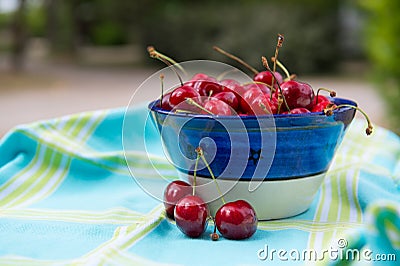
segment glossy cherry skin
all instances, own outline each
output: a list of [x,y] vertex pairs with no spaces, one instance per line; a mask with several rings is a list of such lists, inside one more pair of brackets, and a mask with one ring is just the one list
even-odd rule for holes
[[319,96],[314,97],[313,101],[313,105],[315,105],[319,103],[326,102],[330,102],[330,101],[327,97],[322,95],[317,95]]
[[169,100],[171,106],[175,106],[186,100],[188,98],[192,98],[197,102],[201,101],[199,99],[200,95],[198,91],[194,88],[190,86],[186,85],[183,85],[173,90]]
[[223,87],[224,85],[224,91],[232,92],[235,93],[235,94],[239,101],[240,101],[239,99],[241,98],[246,90],[240,83],[235,80],[231,79],[223,79],[225,80],[221,80],[220,83]]
[[174,210],[177,202],[184,197],[188,195],[191,195],[193,190],[191,185],[183,181],[179,180],[174,180],[174,181],[168,184],[164,191],[163,200],[167,216],[173,219],[174,217]]
[[230,90],[235,91],[236,87],[241,86],[239,82],[233,79],[222,79],[224,80],[220,80],[219,83]]
[[175,208],[174,215],[177,227],[185,234],[190,237],[195,238],[200,236],[205,230],[208,222],[207,218],[209,214],[208,208],[204,201],[198,196],[189,195],[184,197],[178,201]]
[[[274,94],[272,98],[268,97],[267,98],[269,105],[269,107],[272,113],[274,114],[278,114],[279,104],[278,98],[277,94]],[[281,111],[280,109],[279,111]]]
[[282,93],[290,109],[302,107],[307,109],[311,109],[313,105],[314,92],[312,88],[309,84],[293,80],[285,82],[281,84]]
[[[209,111],[215,115],[229,116],[233,114],[229,105],[223,101],[215,98],[211,98],[211,99],[205,102],[203,106],[205,109]],[[208,113],[203,111],[202,113],[204,114],[208,114]]]
[[162,98],[161,107],[161,108],[169,111],[173,109],[173,107],[170,103],[169,100],[172,93],[173,92],[169,92],[165,94],[164,94]]
[[251,87],[251,88],[245,91],[240,100],[240,107],[242,111],[248,114],[254,114],[253,107],[253,100],[260,96],[264,96],[264,93],[257,87]]
[[250,83],[243,86],[244,87],[246,91],[253,88],[257,88],[262,91],[263,94],[267,94],[269,95],[271,91],[269,87],[266,84],[262,83]]
[[215,80],[199,80],[195,82],[194,87],[194,88],[198,90],[199,94],[202,96],[208,96],[206,97],[212,96],[224,90],[224,86],[220,84]]
[[272,114],[272,109],[271,111],[269,99],[267,96],[263,95],[260,95],[254,99],[251,104],[251,113],[248,114],[255,115],[261,115]]
[[194,75],[191,79],[192,81],[199,80],[206,80],[210,77],[206,74],[202,73],[198,73]]
[[227,203],[220,207],[217,212],[215,216],[215,222],[218,230],[223,237],[230,239],[243,239],[251,237],[255,233],[257,229],[258,220],[255,212],[253,208],[247,201],[241,200],[236,201]]
[[308,109],[304,108],[297,108],[290,110],[290,112],[288,113],[293,114],[299,114],[306,113],[310,113],[310,111]]
[[[255,75],[253,79],[255,81],[264,83],[269,85],[272,86],[272,82],[273,76],[271,72],[269,71],[262,71]],[[274,78],[274,84],[279,83],[280,85],[283,81],[282,75],[278,72],[274,72],[274,73],[276,80]]]
[[322,101],[317,103],[319,104],[314,105],[311,111],[312,112],[320,112],[324,111],[325,108],[330,104],[332,103],[328,100],[329,101]]
[[237,111],[238,110],[239,102],[237,97],[235,93],[231,91],[224,91],[214,95],[213,98],[220,100],[226,103],[232,108]]

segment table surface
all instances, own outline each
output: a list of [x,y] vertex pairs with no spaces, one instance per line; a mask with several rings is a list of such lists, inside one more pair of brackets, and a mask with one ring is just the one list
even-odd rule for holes
[[[400,137],[378,126],[369,138],[364,135],[365,121],[355,120],[351,125],[309,210],[297,216],[285,219],[259,222],[257,232],[249,240],[237,241],[224,239],[214,242],[208,238],[213,228],[209,225],[205,234],[197,239],[191,239],[182,234],[171,219],[166,219],[161,202],[142,189],[140,182],[147,182],[160,187],[168,180],[177,178],[176,172],[163,155],[158,134],[153,126],[149,124],[146,108],[139,108],[131,111],[138,124],[127,135],[138,148],[125,154],[122,143],[122,131],[125,109],[117,109],[88,112],[22,125],[9,132],[0,142],[0,264],[21,265],[72,265],[77,264],[108,265],[219,265],[227,263],[231,265],[282,264],[289,260],[291,265],[309,264],[308,259],[300,256],[305,251],[314,250],[319,257],[313,263],[336,264],[340,259],[330,259],[326,252],[333,248],[342,251],[348,248],[364,249],[369,246],[375,253],[395,254],[400,260],[400,192]],[[126,163],[142,174],[139,182],[133,178]],[[143,149],[143,139],[152,153],[150,165],[147,156]],[[278,250],[287,251],[279,256]]]

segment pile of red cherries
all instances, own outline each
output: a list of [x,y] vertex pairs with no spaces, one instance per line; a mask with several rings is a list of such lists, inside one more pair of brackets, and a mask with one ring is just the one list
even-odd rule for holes
[[314,91],[310,85],[306,83],[291,79],[283,80],[282,76],[279,72],[263,71],[255,75],[252,83],[242,84],[233,79],[226,79],[218,80],[211,76],[201,73],[196,74],[188,81],[183,83],[178,87],[163,95],[161,105],[162,109],[199,114],[207,114],[223,116],[238,115],[242,116],[253,115],[280,114],[297,114],[315,112],[323,112],[326,107],[333,105],[329,98],[322,95],[315,95]]
[[249,238],[256,232],[258,221],[256,214],[253,208],[247,201],[241,200],[225,203],[220,207],[216,213],[214,218],[210,216],[209,210],[207,205],[202,198],[193,193],[193,187],[189,184],[180,180],[176,180],[168,184],[164,192],[164,204],[167,216],[175,221],[178,228],[186,235],[192,238],[200,237],[206,230],[209,221],[214,219],[214,231],[211,235],[211,240],[216,240],[220,237],[216,232],[216,228],[220,232],[222,236],[228,239],[233,239],[237,240]]

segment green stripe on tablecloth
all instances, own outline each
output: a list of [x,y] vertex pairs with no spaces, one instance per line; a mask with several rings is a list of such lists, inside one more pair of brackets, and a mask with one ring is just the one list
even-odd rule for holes
[[126,250],[136,242],[150,232],[159,225],[161,221],[165,218],[165,213],[164,208],[162,204],[160,204],[146,215],[146,220],[141,224],[134,224],[129,226],[125,226],[117,228],[112,239],[104,243],[81,258],[76,262],[81,263],[93,263],[96,265],[100,265],[104,264],[107,265],[107,262],[112,262],[114,257],[118,257],[118,251],[122,250]]
[[[336,225],[342,221],[348,221],[362,224],[362,212],[357,197],[357,193],[359,170],[352,167],[352,171],[348,172],[349,168],[343,166],[346,162],[351,161],[356,156],[360,156],[360,149],[350,148],[342,153],[338,153],[332,166],[333,170],[328,171],[322,186],[317,209],[313,220],[317,223],[329,221],[337,221],[331,227],[324,231],[315,231],[310,234],[307,249],[319,250],[326,249],[335,244],[338,239],[350,228]],[[327,257],[323,262],[314,262],[314,264],[325,264]],[[358,143],[357,147],[362,147],[362,144]],[[339,170],[334,168],[338,166],[342,169]],[[342,144],[342,146],[350,147],[348,145]]]
[[[130,247],[158,226],[161,221],[166,217],[162,203],[148,213],[143,215],[125,209],[113,210],[123,215],[128,211],[135,214],[140,219],[135,222],[130,222],[128,226],[123,226],[117,227],[112,238],[87,254],[79,258],[73,260],[59,261],[52,261],[38,260],[27,258],[12,256],[1,257],[3,261],[7,261],[7,265],[90,265],[115,265],[116,262],[120,262],[124,265],[166,265],[162,263],[152,262],[151,260],[144,258],[125,252]],[[94,215],[98,217],[96,213],[84,212],[80,212],[80,215]],[[46,211],[41,210],[37,210],[36,217],[40,214],[46,214]],[[93,217],[86,217],[92,219]],[[65,214],[69,212],[64,212]]]
[[[24,176],[20,176],[19,178],[15,179],[13,183],[18,186],[8,193],[1,191],[2,195],[2,198],[0,202],[0,207],[4,208],[8,206],[10,202],[16,197],[19,197],[23,192],[27,190],[33,181],[40,177],[44,174],[51,168],[51,164],[43,163],[46,161],[42,159],[43,160],[36,160],[36,164],[40,165],[37,171],[33,172],[32,171],[26,172]],[[43,147],[39,144],[38,147],[37,152],[35,156],[39,157],[43,153],[43,157],[47,158],[51,162],[55,152],[54,150]],[[30,176],[26,179],[25,176]],[[22,179],[21,181],[20,183],[20,179]],[[37,167],[33,168],[34,169]],[[57,168],[52,168],[55,169]]]
[[[45,189],[47,184],[52,181],[56,185],[60,183],[64,178],[68,170],[69,166],[70,159],[62,154],[57,152],[55,152],[50,159],[50,163],[48,167],[45,172],[40,175],[34,175],[26,181],[31,185],[22,192],[18,196],[14,195],[12,201],[8,203],[8,207],[15,207],[20,206],[24,203],[30,202],[34,199],[39,200],[43,198],[43,196],[35,197]],[[51,191],[54,186],[53,184],[47,191]]]
[[35,209],[14,208],[12,209],[3,209],[0,216],[4,218],[27,219],[32,220],[55,221],[94,224],[128,224],[142,222],[145,220],[146,216],[142,213],[136,212],[126,208],[115,208],[105,211],[99,212],[76,210],[57,210]]
[[[163,157],[156,156],[145,154],[146,153],[129,152],[125,154],[123,151],[110,152],[106,153],[102,152],[97,152],[84,143],[90,135],[104,115],[103,113],[96,119],[96,123],[92,123],[88,132],[82,139],[70,139],[74,136],[67,136],[63,130],[59,131],[54,126],[42,125],[30,131],[24,132],[32,137],[37,139],[40,137],[42,142],[53,149],[58,150],[69,156],[91,163],[103,168],[120,174],[129,175],[129,172],[126,166],[127,161],[129,165],[143,170],[144,177],[152,177],[152,175],[148,175],[146,170],[153,166],[145,159],[150,158],[152,163],[158,170],[162,171],[167,178],[176,178],[176,171],[168,161]],[[89,120],[85,119],[81,119],[76,128],[83,129]],[[79,130],[74,133],[79,135]]]
[[322,232],[331,231],[332,228],[339,227],[346,229],[351,229],[360,227],[363,223],[355,222],[348,222],[344,221],[334,222],[320,222],[305,220],[297,220],[286,221],[288,220],[259,221],[258,226],[258,230],[277,231],[289,229],[293,229],[308,232]]
[[[53,129],[49,131],[49,127],[44,124],[40,124],[29,130],[19,129],[19,131],[38,140],[38,143],[35,155],[27,169],[11,179],[0,188],[0,193],[2,196],[0,203],[0,208],[13,207],[19,207],[39,201],[53,193],[61,183],[68,172],[72,157],[68,154],[64,153],[65,149],[70,149],[75,146],[77,148],[82,149],[82,147],[76,143],[84,143],[93,132],[98,124],[103,120],[106,114],[105,112],[99,112],[97,116],[90,117],[90,119],[78,119],[74,121],[75,127],[74,135],[80,134],[85,128],[86,132],[78,139],[68,140]],[[13,186],[17,186],[7,194],[6,190]],[[72,125],[67,123],[66,126],[69,130]]]
[[[399,151],[399,146],[397,141],[393,146],[388,147],[387,153],[382,154],[381,145],[388,146],[383,143],[388,140],[390,132],[382,130],[376,131],[373,136],[366,138],[358,134],[364,129],[360,123],[356,123],[343,142],[341,147],[345,147],[345,149],[339,150],[322,186],[317,209],[314,216],[315,222],[322,222],[326,220],[333,221],[350,221],[362,224],[363,221],[362,212],[358,196],[358,184],[360,171],[373,173],[379,176],[387,176],[388,178],[395,179],[394,173],[384,165],[371,164],[378,159],[385,160],[384,157]],[[341,226],[333,226],[330,230],[318,232],[312,232],[309,237],[308,248],[316,250],[326,249],[333,245],[337,244],[337,240],[344,236],[349,229]],[[315,264],[324,264],[326,260],[322,262],[315,262]],[[322,216],[328,212],[327,218]],[[375,145],[371,145],[372,141]]]
[[386,230],[387,235],[390,241],[394,248],[399,249],[400,249],[400,228],[393,224],[393,221],[389,220],[385,220],[384,222],[384,226]]
[[[39,157],[40,152],[41,154],[41,146],[42,145],[38,144],[36,149],[34,158],[33,158],[29,164],[23,171],[19,172],[14,176],[10,178],[7,182],[0,187],[0,196],[1,194],[0,201],[3,197],[3,194],[5,197],[5,190],[10,188],[13,184],[18,184],[19,180],[20,182],[21,177],[27,175],[27,173],[33,169],[38,163]],[[24,184],[22,179],[20,183]],[[1,205],[1,200],[0,202],[0,207]]]

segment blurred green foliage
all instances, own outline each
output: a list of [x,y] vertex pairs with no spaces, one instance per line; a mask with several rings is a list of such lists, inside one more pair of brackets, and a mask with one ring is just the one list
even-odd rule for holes
[[260,58],[263,54],[268,58],[274,55],[278,32],[285,35],[285,41],[280,53],[280,58],[292,72],[300,74],[315,72],[333,71],[338,64],[337,60],[339,51],[338,38],[339,33],[338,20],[338,9],[339,1],[324,1],[306,0],[302,1],[284,0],[262,1],[258,0],[246,1],[217,1],[213,0],[203,1],[192,1],[174,0],[162,2],[153,0],[147,2],[142,13],[147,15],[140,17],[141,28],[138,32],[142,46],[152,44],[161,51],[169,54],[180,61],[194,59],[212,59],[228,62],[235,65],[235,63],[212,50],[212,46],[217,45],[226,50],[235,54],[259,69],[263,69]]
[[366,12],[365,43],[367,54],[372,62],[373,70],[373,74],[382,95],[385,99],[389,109],[388,111],[391,127],[394,131],[400,134],[400,70],[399,64],[400,60],[400,1],[394,0],[382,0],[378,1],[372,0],[360,0],[359,2]]
[[7,25],[11,20],[11,14],[7,13],[0,13],[0,29],[6,27]]
[[46,18],[45,9],[41,6],[33,5],[35,6],[30,6],[27,10],[26,18],[27,22],[28,31],[31,36],[38,37],[44,37],[46,34]]
[[[0,13],[0,33],[1,35],[3,31],[4,33],[4,29],[10,25],[11,17],[11,15],[7,13]],[[4,40],[0,40],[0,52],[3,51],[7,51],[10,49],[9,44],[10,43]]]
[[128,43],[128,39],[127,35],[119,24],[112,21],[105,21],[99,23],[95,25],[91,31],[91,36],[90,34],[91,42],[97,45],[119,45]]

